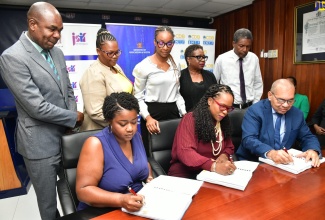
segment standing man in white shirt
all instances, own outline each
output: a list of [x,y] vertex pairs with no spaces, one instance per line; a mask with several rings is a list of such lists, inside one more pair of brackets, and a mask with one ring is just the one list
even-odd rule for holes
[[263,93],[263,82],[262,80],[258,57],[253,53],[249,51],[251,47],[253,39],[251,31],[244,28],[242,28],[237,30],[234,34],[233,43],[233,49],[229,51],[218,56],[215,63],[214,69],[214,73],[218,82],[222,84],[228,85],[232,90],[234,94],[234,108],[244,109],[259,101]]

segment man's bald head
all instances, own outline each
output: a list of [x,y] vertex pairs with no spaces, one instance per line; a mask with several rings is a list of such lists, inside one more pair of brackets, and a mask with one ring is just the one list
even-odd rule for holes
[[52,48],[57,42],[60,38],[60,34],[63,28],[62,19],[61,15],[55,7],[49,3],[45,2],[37,2],[32,5],[27,13],[28,29],[28,33],[29,38],[44,49],[48,50]]

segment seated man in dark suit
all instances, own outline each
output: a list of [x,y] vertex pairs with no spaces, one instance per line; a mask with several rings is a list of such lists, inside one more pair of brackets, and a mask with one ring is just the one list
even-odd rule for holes
[[280,79],[273,82],[271,89],[268,93],[268,99],[264,99],[248,108],[243,120],[242,127],[243,132],[241,145],[240,146],[236,153],[239,160],[243,160],[258,161],[258,157],[262,157],[271,159],[276,163],[280,163],[285,164],[293,162],[292,157],[284,149],[290,149],[296,140],[300,142],[303,153],[299,156],[303,157],[307,160],[312,160],[312,165],[317,168],[320,164],[318,153],[319,155],[321,151],[319,143],[316,137],[310,131],[304,119],[303,113],[298,109],[292,106],[294,102],[295,88],[291,82],[286,79]]

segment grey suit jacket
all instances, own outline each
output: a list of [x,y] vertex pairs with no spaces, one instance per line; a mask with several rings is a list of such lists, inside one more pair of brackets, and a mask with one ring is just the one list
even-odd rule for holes
[[68,127],[74,127],[77,119],[77,113],[75,100],[73,90],[70,83],[63,54],[61,50],[55,47],[49,51],[51,55],[61,80],[59,82],[53,74],[53,71],[47,62],[27,38],[23,32],[19,40],[9,48],[3,52],[0,58],[0,73],[3,79],[14,96],[18,115],[16,131],[16,146],[20,154],[29,159],[40,159],[54,156],[60,152],[60,139]]

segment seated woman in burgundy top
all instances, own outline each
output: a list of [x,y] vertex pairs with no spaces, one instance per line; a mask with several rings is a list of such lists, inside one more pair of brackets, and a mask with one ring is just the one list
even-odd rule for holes
[[176,131],[176,132],[173,144],[171,166],[167,175],[189,178],[196,178],[196,175],[203,170],[207,170],[224,175],[232,174],[236,168],[229,157],[234,153],[234,147],[231,140],[230,123],[228,112],[234,110],[232,106],[234,98],[232,90],[228,86],[215,84],[209,87],[205,94],[200,100],[198,104],[193,111],[186,114],[182,119]]

